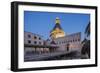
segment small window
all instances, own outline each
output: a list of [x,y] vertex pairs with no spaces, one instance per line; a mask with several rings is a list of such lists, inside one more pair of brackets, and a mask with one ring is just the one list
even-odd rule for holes
[[79,41],[77,40],[76,38],[75,42]]
[[69,51],[69,47],[67,47],[67,51]]
[[29,45],[31,42],[29,39],[28,41]]
[[67,51],[69,51],[69,44],[67,44]]
[[74,43],[74,40],[73,41]]
[[40,40],[41,40],[40,36],[39,39]]
[[34,35],[34,39],[37,39],[36,35],[35,37]]
[[80,39],[77,40],[80,41]]
[[41,45],[41,42],[38,43]]
[[28,38],[31,38],[31,35],[28,35]]
[[37,44],[36,40],[35,42],[34,40],[34,44]]

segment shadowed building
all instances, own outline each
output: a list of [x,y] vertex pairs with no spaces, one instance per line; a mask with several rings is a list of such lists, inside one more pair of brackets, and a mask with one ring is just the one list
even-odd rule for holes
[[42,37],[41,35],[40,37],[40,35],[29,32],[26,32],[25,30],[24,35],[24,44],[28,44],[31,45],[29,44],[34,45],[43,45],[44,41]]
[[55,42],[53,41],[50,42],[50,44],[47,44],[47,41],[42,38],[42,36],[40,36],[40,35],[29,32],[26,32],[25,30],[24,35],[24,49],[25,55],[26,55],[30,54],[28,55],[33,54],[39,54],[44,53],[53,52],[58,48]]
[[[24,49],[25,53],[25,54],[29,54],[27,53],[32,54],[30,53],[35,54],[39,54],[40,53],[49,51],[49,49],[48,48],[38,47],[30,47],[32,45],[35,46],[43,46],[44,45],[44,41],[45,41],[42,37],[41,35],[40,37],[40,35],[29,32],[24,32],[24,41],[25,51]],[[28,47],[26,46],[30,46]]]

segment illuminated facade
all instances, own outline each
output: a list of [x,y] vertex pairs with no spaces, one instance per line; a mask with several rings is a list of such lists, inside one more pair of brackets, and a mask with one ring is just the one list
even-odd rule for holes
[[55,26],[54,27],[50,33],[50,37],[53,39],[59,38],[60,37],[64,37],[65,36],[65,32],[63,30],[60,25],[60,20],[57,16],[55,23]]
[[66,35],[62,28],[60,22],[60,20],[57,16],[56,20],[55,25],[51,32],[50,33],[51,40],[52,40],[57,44],[55,45],[59,46],[58,51],[66,51],[70,52],[75,51],[81,51],[81,33],[79,32],[68,35]]
[[58,47],[59,45],[58,51],[68,51],[66,52],[79,51],[80,53],[81,49],[81,33],[79,32],[77,33],[71,34],[64,37],[62,37],[54,39],[54,40],[57,45]]

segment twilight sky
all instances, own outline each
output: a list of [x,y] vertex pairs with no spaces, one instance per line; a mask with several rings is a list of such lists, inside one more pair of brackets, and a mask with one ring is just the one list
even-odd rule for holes
[[82,33],[82,40],[84,36],[84,32],[86,27],[90,20],[90,14],[72,13],[65,13],[51,12],[40,12],[28,11],[24,11],[24,31],[35,33],[40,35],[43,36],[44,40],[45,39],[49,38],[50,32],[53,28],[55,25],[55,21],[56,17],[59,17],[60,18],[60,22],[61,26],[67,35],[70,34],[80,32]]

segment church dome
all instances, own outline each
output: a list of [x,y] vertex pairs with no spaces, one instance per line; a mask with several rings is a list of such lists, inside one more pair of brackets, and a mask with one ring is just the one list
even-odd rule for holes
[[60,20],[57,16],[56,19],[56,23],[54,27],[51,31],[50,33],[50,37],[53,39],[61,37],[64,37],[65,35],[65,33],[62,28],[60,24]]

